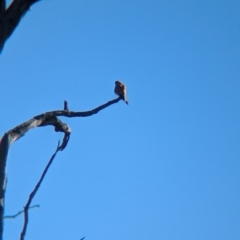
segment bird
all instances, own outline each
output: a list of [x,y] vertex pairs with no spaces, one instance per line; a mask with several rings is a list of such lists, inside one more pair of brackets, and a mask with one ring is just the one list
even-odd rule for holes
[[115,86],[114,90],[115,94],[116,94],[127,104],[129,104],[126,98],[126,86],[122,83],[120,81],[116,80],[115,82]]

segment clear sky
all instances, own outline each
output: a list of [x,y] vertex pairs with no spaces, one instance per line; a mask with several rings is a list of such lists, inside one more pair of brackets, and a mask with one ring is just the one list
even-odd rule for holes
[[[40,204],[40,208],[31,210],[26,239],[40,240],[44,239],[77,240],[85,236],[87,240],[140,240],[144,239],[165,240],[240,240],[240,56],[240,2],[236,0],[225,1],[221,0],[164,0],[120,0],[97,0],[49,1],[45,0],[33,5],[7,43],[0,57],[0,88],[1,134],[38,114],[52,110],[62,109],[64,99],[68,101],[70,110],[77,111],[89,110],[115,98],[113,91],[115,79],[119,79],[127,85],[129,105],[120,102],[89,118],[60,118],[72,128],[71,139],[66,149],[58,154],[32,204]],[[14,214],[21,210],[62,135],[54,132],[52,127],[33,129],[10,147],[7,167],[8,179],[5,214]],[[5,220],[4,239],[18,239],[23,223],[23,215],[13,220]]]

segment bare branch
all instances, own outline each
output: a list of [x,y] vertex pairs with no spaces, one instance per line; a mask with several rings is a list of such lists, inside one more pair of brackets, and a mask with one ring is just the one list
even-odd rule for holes
[[[3,219],[14,219],[15,218],[24,212],[24,210],[20,211],[14,215],[8,215],[3,217]],[[35,208],[39,208],[41,206],[39,205],[32,205],[34,206],[30,206],[29,209]]]
[[[62,110],[52,111],[44,113],[45,115],[49,114],[57,117],[58,116],[62,116],[71,118],[74,117],[88,117],[98,113],[100,111],[110,106],[111,105],[116,103],[123,99],[120,98],[120,97],[117,98],[112,100],[94,109],[88,111],[80,112],[68,111]],[[41,117],[42,115],[43,114],[36,116],[37,117]]]
[[54,159],[58,151],[62,150],[61,149],[58,142],[58,144],[57,148],[54,153],[51,157],[41,176],[40,179],[34,189],[29,196],[28,200],[24,208],[24,223],[22,231],[20,236],[20,240],[24,240],[28,223],[28,213],[29,207],[32,201],[40,186],[46,174]]
[[[6,184],[5,171],[6,164],[8,151],[10,143],[9,136],[8,134],[4,134],[4,135],[0,141],[0,219],[4,218],[3,217],[4,211],[4,197]],[[4,221],[0,220],[0,239],[2,239],[3,231],[3,222]]]
[[5,10],[6,6],[6,1],[4,0],[0,0],[0,17],[2,15]]
[[[7,159],[7,155],[10,144],[17,140],[21,137],[28,131],[33,128],[37,127],[41,127],[50,125],[54,126],[55,132],[63,132],[64,136],[62,142],[57,151],[62,151],[66,147],[68,142],[70,138],[71,130],[68,126],[56,117],[64,116],[62,117],[88,117],[98,113],[100,111],[122,100],[119,96],[118,98],[112,100],[96,108],[89,111],[80,112],[68,111],[66,107],[65,110],[59,110],[47,112],[36,116],[29,120],[21,124],[4,134],[4,135],[0,141],[0,219],[4,218],[3,217],[4,209],[4,204],[5,182],[6,182],[5,177],[5,168]],[[0,240],[2,239],[3,229],[3,223],[4,222],[0,221]]]
[[98,113],[100,111],[111,105],[116,103],[122,99],[119,97],[104,104],[90,111],[78,112],[63,110],[59,110],[47,112],[36,116],[29,120],[19,125],[13,129],[9,131],[8,132],[10,139],[10,143],[11,143],[17,140],[21,137],[29,130],[35,127],[40,127],[49,125],[53,125],[55,129],[56,132],[61,132],[65,133],[64,139],[68,141],[71,130],[65,123],[63,123],[60,119],[56,118],[62,116],[71,118],[74,117],[88,117]]
[[[34,3],[35,3],[41,0],[14,0],[7,9],[0,14],[0,52],[1,52],[7,39],[8,39],[15,29],[19,23],[21,19]],[[1,0],[2,8],[4,7],[5,10],[4,2],[6,1]]]

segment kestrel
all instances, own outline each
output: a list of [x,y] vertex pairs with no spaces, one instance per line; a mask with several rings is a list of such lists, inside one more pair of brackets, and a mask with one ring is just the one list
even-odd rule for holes
[[128,103],[128,102],[126,98],[126,86],[124,84],[117,80],[116,82],[115,80],[115,86],[114,90],[115,94],[117,94],[127,105]]

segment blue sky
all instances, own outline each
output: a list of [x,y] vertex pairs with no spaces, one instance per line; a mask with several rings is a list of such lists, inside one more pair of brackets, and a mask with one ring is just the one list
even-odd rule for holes
[[[90,110],[114,98],[114,80],[119,79],[127,85],[129,105],[120,102],[89,118],[60,118],[72,128],[71,139],[66,149],[58,154],[32,204],[40,204],[40,208],[31,210],[26,239],[79,239],[84,236],[89,240],[151,239],[178,240],[236,240],[240,239],[240,97],[240,30],[240,1],[203,0],[199,1],[145,1],[109,1],[83,1],[75,0],[69,3],[61,1],[41,1],[32,7],[8,41],[0,57],[1,80],[0,109],[2,113],[1,136],[8,130],[40,113],[63,108],[63,100],[67,100],[72,111]],[[22,208],[62,135],[54,132],[52,126],[32,130],[12,145],[9,153],[7,170],[8,178],[5,214],[14,214]],[[24,218],[20,216],[16,220],[5,220],[4,239],[18,239]]]

